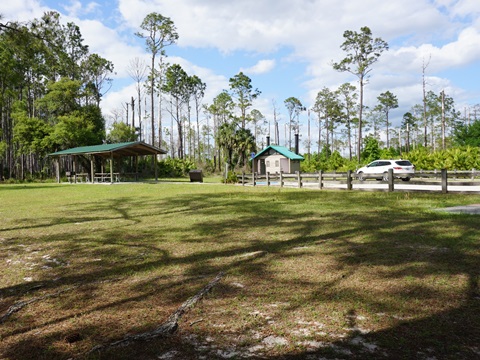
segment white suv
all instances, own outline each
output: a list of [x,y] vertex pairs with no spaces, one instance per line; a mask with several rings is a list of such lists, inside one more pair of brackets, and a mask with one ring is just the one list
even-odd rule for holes
[[374,161],[363,167],[357,170],[357,176],[360,181],[364,181],[366,178],[375,178],[378,180],[388,181],[388,170],[393,168],[393,173],[395,178],[400,178],[404,181],[409,181],[412,176],[413,178],[415,171],[415,167],[409,160],[378,160]]

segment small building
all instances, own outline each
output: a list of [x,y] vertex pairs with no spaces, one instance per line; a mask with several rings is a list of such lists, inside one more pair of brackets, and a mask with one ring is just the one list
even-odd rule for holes
[[300,171],[300,162],[304,160],[303,156],[297,154],[282,146],[274,145],[270,145],[254,156],[253,161],[253,171],[261,175],[265,175],[267,173],[278,173],[282,172],[287,173],[295,173],[296,171]]

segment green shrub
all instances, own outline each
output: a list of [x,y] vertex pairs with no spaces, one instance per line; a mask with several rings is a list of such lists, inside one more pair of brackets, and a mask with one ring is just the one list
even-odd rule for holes
[[188,175],[189,171],[195,168],[195,164],[191,160],[185,159],[172,158],[168,158],[163,160],[158,163],[159,168],[158,172],[160,177],[182,177]]
[[233,184],[238,182],[238,178],[235,172],[231,171],[229,171],[225,180],[224,179],[225,183]]

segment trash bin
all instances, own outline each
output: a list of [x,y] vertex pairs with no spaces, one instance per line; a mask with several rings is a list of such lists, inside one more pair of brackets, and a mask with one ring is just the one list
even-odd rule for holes
[[202,170],[190,170],[189,172],[190,182],[203,182],[203,174]]

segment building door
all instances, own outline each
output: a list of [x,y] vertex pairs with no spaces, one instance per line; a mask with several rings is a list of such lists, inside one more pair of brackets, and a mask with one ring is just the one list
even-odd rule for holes
[[266,174],[266,168],[265,159],[261,159],[260,162],[260,169],[259,174],[262,175]]

